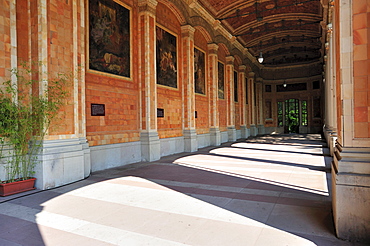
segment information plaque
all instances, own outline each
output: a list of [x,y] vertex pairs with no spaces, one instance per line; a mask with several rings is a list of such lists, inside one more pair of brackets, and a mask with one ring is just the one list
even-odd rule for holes
[[164,109],[160,108],[157,108],[157,117],[159,118],[163,118],[164,116]]
[[105,104],[91,104],[91,116],[105,116]]

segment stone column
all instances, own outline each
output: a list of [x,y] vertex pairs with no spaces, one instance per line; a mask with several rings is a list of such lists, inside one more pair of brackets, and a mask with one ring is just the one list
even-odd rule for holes
[[326,139],[328,140],[328,144],[331,156],[333,156],[335,150],[335,146],[337,137],[336,126],[336,108],[335,87],[336,89],[335,82],[335,56],[333,46],[333,41],[332,37],[331,32],[328,32],[328,54],[326,62],[325,70],[325,126],[324,130]]
[[369,15],[370,11],[364,3],[364,8],[359,8],[364,1],[349,0],[347,1],[334,1],[333,22],[333,41],[334,49],[331,54],[334,58],[336,69],[333,92],[336,98],[334,110],[329,116],[338,115],[329,123],[337,128],[338,136],[337,145],[333,158],[331,174],[332,186],[332,197],[334,224],[337,236],[342,239],[370,243],[370,217],[368,201],[370,200],[370,140],[368,130],[370,121],[368,117],[368,80],[370,72],[364,64],[369,64],[370,58],[360,46],[369,47],[369,40],[362,38],[361,33],[368,33],[369,24],[357,17]]
[[219,128],[219,121],[218,98],[218,45],[213,43],[214,44],[208,44],[208,77],[210,84],[209,96],[210,100],[209,99],[210,106],[209,104],[210,112],[210,141],[212,146],[219,146],[221,143],[221,134]]
[[[79,136],[81,146],[84,153],[84,176],[85,178],[89,176],[91,172],[91,163],[90,150],[88,142],[86,138],[86,100],[85,69],[86,65],[85,56],[85,39],[85,35],[81,35],[79,40],[74,36],[74,51],[75,55],[74,62],[74,71],[79,74],[79,80],[77,80],[78,87],[79,93],[77,93],[79,98],[80,102],[79,108],[81,109],[79,115],[77,118],[77,124],[79,124]],[[74,2],[73,11],[74,21],[73,28],[73,32],[76,33],[83,31],[84,32],[86,31],[85,16],[85,1],[80,0],[79,4]],[[78,61],[78,54],[81,56],[80,61]]]
[[246,66],[244,65],[240,65],[239,68],[239,79],[241,87],[240,90],[243,93],[240,93],[240,115],[241,121],[240,125],[241,131],[241,136],[242,138],[246,138],[248,137],[246,123],[246,104],[245,89],[246,91],[245,85],[246,87],[245,82],[246,77],[245,74]]
[[258,134],[264,134],[264,121],[263,98],[262,94],[263,96],[262,88],[263,90],[263,82],[262,78],[257,78],[256,82],[256,102],[257,122]]
[[181,26],[182,34],[182,38],[183,58],[182,56],[184,70],[183,74],[184,88],[183,98],[184,114],[184,128],[183,132],[184,136],[184,148],[185,152],[193,152],[198,150],[197,136],[195,126],[195,100],[194,77],[194,35],[195,29],[189,25]]
[[249,109],[250,129],[250,134],[251,136],[255,136],[258,134],[258,130],[256,124],[256,112],[255,103],[256,101],[255,96],[256,98],[255,91],[255,73],[253,72],[249,72],[248,76],[248,81],[249,89],[248,87],[249,98],[248,96],[249,104]]
[[141,127],[141,149],[142,161],[154,161],[160,159],[160,143],[157,128],[157,95],[156,72],[155,66],[156,62],[156,10],[157,0],[139,0],[139,56],[141,59],[139,63],[139,81],[141,81],[141,114],[142,118]]
[[225,85],[226,91],[227,113],[227,123],[228,141],[236,141],[235,117],[235,112],[234,91],[234,60],[235,58],[231,56],[227,56],[229,57],[226,57],[226,74],[225,79],[226,77]]
[[[33,67],[39,70],[33,74],[33,78],[39,81],[38,92],[41,96],[47,96],[45,92],[49,85],[48,81],[50,81],[56,73],[63,72],[63,67],[60,72],[52,62],[55,57],[52,51],[62,47],[66,53],[72,54],[72,58],[70,66],[72,76],[69,99],[72,110],[66,111],[66,118],[72,119],[73,126],[70,131],[54,131],[50,130],[48,135],[44,139],[42,143],[42,148],[38,157],[38,163],[35,168],[35,176],[37,179],[35,186],[40,189],[47,189],[63,185],[80,180],[88,176],[91,170],[90,157],[90,150],[86,139],[85,118],[85,95],[83,71],[79,71],[80,67],[84,68],[84,49],[79,47],[82,41],[78,34],[84,33],[84,16],[79,14],[79,6],[77,1],[68,6],[71,13],[72,25],[68,28],[61,30],[60,27],[51,27],[56,23],[47,16],[55,14],[54,10],[48,8],[48,1],[44,0],[39,0],[35,1],[29,1],[29,11],[31,18],[31,25],[29,34],[31,51],[30,53],[32,62],[41,62]],[[54,43],[49,40],[50,33],[61,31],[72,34],[71,44],[66,45]],[[17,31],[22,35],[28,35],[21,30]],[[77,61],[80,55],[82,64]]]

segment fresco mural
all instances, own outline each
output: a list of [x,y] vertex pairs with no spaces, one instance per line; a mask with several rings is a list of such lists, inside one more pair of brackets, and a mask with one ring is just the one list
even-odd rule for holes
[[194,48],[194,77],[195,93],[204,94],[206,94],[205,81],[205,53],[196,48]]
[[89,0],[89,69],[127,77],[130,77],[130,11],[121,5],[111,0]]
[[220,62],[218,62],[218,96],[220,99],[224,99],[224,64]]
[[157,26],[156,29],[156,55],[157,59],[156,63],[157,73],[157,84],[163,85],[175,88],[177,88],[177,48],[176,37],[168,32]]

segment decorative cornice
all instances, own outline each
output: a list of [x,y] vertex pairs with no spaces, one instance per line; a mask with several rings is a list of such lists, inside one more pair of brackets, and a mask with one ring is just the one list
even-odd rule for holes
[[217,55],[218,54],[218,50],[219,46],[218,45],[214,43],[211,43],[207,45],[208,47],[208,53],[211,54]]
[[232,56],[227,56],[226,59],[226,65],[234,65],[234,60],[236,59]]
[[183,37],[191,37],[189,38],[194,39],[194,36],[195,28],[190,25],[183,25],[185,26],[181,26],[181,30]]
[[156,7],[158,3],[156,0],[138,0],[139,12],[148,12],[152,14],[155,14],[156,12]]
[[239,68],[239,72],[241,73],[245,73],[246,67],[246,65],[240,65]]

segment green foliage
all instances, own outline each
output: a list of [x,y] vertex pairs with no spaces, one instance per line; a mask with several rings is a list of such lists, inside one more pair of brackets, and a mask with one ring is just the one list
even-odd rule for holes
[[290,110],[287,115],[287,121],[288,131],[291,133],[298,133],[299,121],[298,115],[295,110]]
[[[33,78],[42,78],[40,73],[29,68],[36,64],[31,64],[31,66],[24,65],[19,69],[11,69],[11,78],[0,85],[0,162],[5,164],[7,175],[7,180],[1,182],[6,183],[27,179],[34,175],[34,168],[37,162],[37,156],[40,152],[43,140],[48,131],[51,121],[58,117],[59,109],[64,105],[69,94],[66,89],[72,77],[65,74],[58,74],[51,79],[44,81],[40,79],[30,79]],[[36,68],[42,66],[42,64],[37,64]],[[39,89],[44,87],[46,89]]]
[[286,108],[285,109],[286,118],[285,119],[285,124],[288,128],[288,132],[291,133],[298,133],[299,129],[299,101],[296,99],[289,99],[285,101]]

